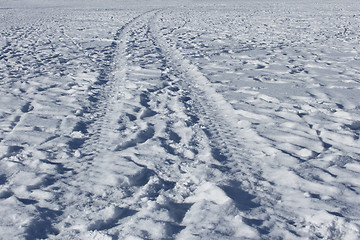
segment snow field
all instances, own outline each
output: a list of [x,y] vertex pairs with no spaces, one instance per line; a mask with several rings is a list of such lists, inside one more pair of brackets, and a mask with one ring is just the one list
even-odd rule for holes
[[0,74],[1,78],[0,117],[0,238],[7,239],[298,239],[357,239],[359,235],[359,108],[359,4],[350,1],[331,5],[319,2],[313,10],[305,4],[248,2],[198,3],[184,7],[158,7],[140,6],[131,9],[119,8],[1,8]]

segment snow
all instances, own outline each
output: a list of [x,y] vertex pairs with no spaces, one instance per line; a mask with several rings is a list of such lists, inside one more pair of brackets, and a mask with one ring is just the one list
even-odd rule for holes
[[0,239],[358,239],[360,235],[359,181],[360,79],[360,5],[356,0],[332,1],[233,1],[84,1],[26,0],[16,1],[0,0]]

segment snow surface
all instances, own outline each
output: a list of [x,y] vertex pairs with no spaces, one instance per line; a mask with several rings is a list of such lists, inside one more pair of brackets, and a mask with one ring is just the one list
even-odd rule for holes
[[360,100],[360,2],[355,0],[343,1],[178,1],[127,1],[20,1],[0,0],[0,239],[327,239],[359,239],[360,233]]

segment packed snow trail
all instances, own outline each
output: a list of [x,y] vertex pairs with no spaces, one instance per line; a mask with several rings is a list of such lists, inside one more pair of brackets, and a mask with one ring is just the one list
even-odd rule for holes
[[[155,8],[139,7],[135,10],[102,9],[39,9],[35,11],[20,9],[2,9],[2,17],[10,20],[0,29],[6,40],[1,42],[0,73],[3,79],[1,92],[0,181],[1,238],[8,239],[270,239],[322,238],[356,239],[359,234],[359,208],[357,202],[359,194],[359,116],[356,95],[359,91],[357,62],[359,55],[357,47],[359,18],[349,10],[335,20],[338,28],[348,23],[346,32],[338,33],[336,28],[322,26],[323,21],[300,5],[303,15],[296,15],[298,9],[286,5],[258,6],[248,3],[240,7],[198,5],[191,8]],[[323,48],[329,41],[335,46],[333,50]],[[326,13],[333,14],[325,6],[319,6]],[[329,32],[311,31],[323,27]],[[331,74],[324,65],[335,68]],[[335,47],[346,51],[342,55]],[[282,32],[284,23],[289,29]],[[307,33],[300,39],[298,33]]]

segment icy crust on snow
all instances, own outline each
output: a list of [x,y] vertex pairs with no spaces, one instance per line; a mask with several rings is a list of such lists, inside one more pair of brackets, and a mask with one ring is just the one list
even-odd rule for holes
[[195,1],[192,5],[172,8],[175,2],[165,4],[159,1],[119,6],[108,0],[106,8],[90,8],[105,4],[94,1],[85,9],[76,9],[82,2],[56,4],[52,1],[23,1],[23,7],[18,2],[1,1],[0,21],[0,238],[7,239],[318,239],[357,239],[360,234],[359,184],[360,76],[359,36],[360,30],[360,5],[355,1],[330,4],[323,2],[311,3],[294,3],[254,1],[240,2]]

